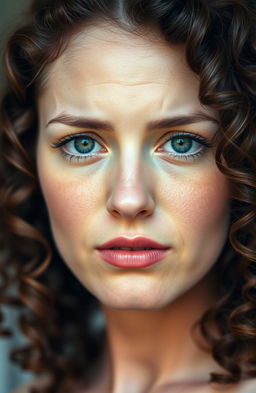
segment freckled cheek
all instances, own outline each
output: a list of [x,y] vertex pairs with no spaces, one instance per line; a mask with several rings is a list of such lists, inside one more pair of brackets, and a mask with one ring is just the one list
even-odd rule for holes
[[[229,192],[227,180],[222,174],[208,174],[208,176],[201,179],[192,179],[181,186],[177,186],[177,193],[175,197],[176,205],[175,212],[176,210],[175,216],[178,221],[178,224],[191,236],[200,232],[203,234],[210,231],[213,231],[221,227],[226,228],[229,215]],[[174,198],[172,198],[171,204],[173,204]]]
[[59,178],[55,179],[42,176],[41,181],[44,197],[46,202],[52,225],[63,233],[72,234],[76,234],[84,228],[88,227],[89,221],[95,211],[95,204],[96,190],[86,184],[81,181],[67,181]]

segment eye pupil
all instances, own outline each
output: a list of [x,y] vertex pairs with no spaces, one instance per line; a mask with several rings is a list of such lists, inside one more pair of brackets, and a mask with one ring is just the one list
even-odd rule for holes
[[183,139],[178,139],[177,143],[180,145],[183,145],[184,144]]
[[192,138],[182,137],[175,137],[177,138],[173,138],[173,139],[171,142],[172,148],[178,152],[179,153],[185,153],[190,150],[193,142],[191,139]]
[[88,153],[88,148],[89,150],[89,151],[93,149],[95,143],[92,138],[84,137],[82,138],[76,138],[74,141],[74,146],[76,150],[80,153]]
[[88,138],[86,138],[84,139],[77,140],[82,142],[80,142],[78,143],[82,145],[83,146],[84,146],[88,145],[89,141],[88,143]]

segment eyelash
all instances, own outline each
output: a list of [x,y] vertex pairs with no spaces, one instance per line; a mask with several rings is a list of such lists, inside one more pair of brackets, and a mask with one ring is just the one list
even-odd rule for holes
[[[91,137],[91,140],[95,141],[99,144],[102,144],[94,134],[86,133],[82,133],[80,134],[71,134],[64,137],[59,140],[51,145],[54,148],[59,148],[61,153],[64,157],[65,160],[72,162],[76,161],[77,162],[83,162],[89,159],[98,155],[97,153],[85,155],[76,155],[68,153],[62,148],[64,146],[70,142],[87,137]],[[204,147],[199,152],[191,154],[181,154],[167,153],[169,156],[183,160],[187,160],[191,159],[195,160],[201,156],[205,153],[206,148],[210,148],[213,146],[208,139],[202,137],[197,134],[193,133],[183,132],[172,132],[166,136],[167,139],[163,142],[161,146],[172,140],[173,138],[178,137],[186,137],[198,143]]]

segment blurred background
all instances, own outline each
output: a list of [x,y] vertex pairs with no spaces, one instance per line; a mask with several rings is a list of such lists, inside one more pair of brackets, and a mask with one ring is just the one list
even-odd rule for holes
[[[33,379],[34,377],[31,373],[23,372],[16,366],[11,363],[9,359],[10,349],[20,347],[25,341],[23,337],[17,332],[16,323],[17,311],[13,308],[2,307],[1,309],[4,313],[5,319],[4,327],[9,327],[14,330],[14,334],[12,338],[0,338],[0,393],[12,393],[15,388]],[[8,36],[22,20],[22,16],[31,0],[0,0],[0,48],[1,54],[0,77],[0,85],[2,90],[4,81],[2,63],[2,52],[4,44]]]

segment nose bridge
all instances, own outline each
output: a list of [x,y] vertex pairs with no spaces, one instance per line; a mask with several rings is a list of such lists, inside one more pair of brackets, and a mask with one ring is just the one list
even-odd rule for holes
[[140,147],[135,147],[133,143],[127,143],[125,147],[122,149],[118,159],[114,162],[114,174],[113,179],[110,185],[110,195],[107,202],[107,207],[109,212],[132,218],[136,217],[138,214],[142,213],[148,215],[152,213],[154,207],[153,196],[151,192],[149,164],[148,160],[144,156]]
[[133,187],[135,183],[140,183],[143,177],[143,173],[145,164],[142,150],[140,146],[136,146],[132,141],[126,141],[123,147],[120,152],[119,161],[117,167],[117,178],[120,186],[129,187]]

